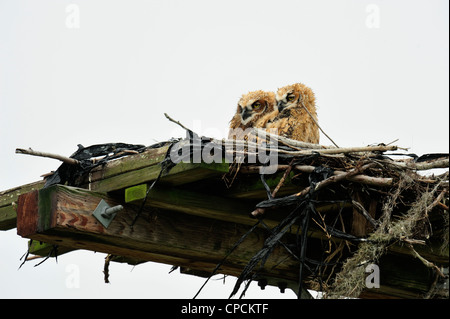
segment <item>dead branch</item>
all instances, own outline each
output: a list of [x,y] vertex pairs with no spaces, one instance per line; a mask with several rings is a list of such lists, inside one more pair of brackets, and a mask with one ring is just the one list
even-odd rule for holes
[[321,127],[317,121],[304,104],[303,101],[300,101],[302,106],[306,111],[313,121],[317,126],[322,133],[332,142],[334,146],[338,147],[338,146],[331,137],[328,136]]
[[178,125],[184,129],[188,131],[193,132],[193,131],[189,129],[182,124],[178,121],[177,121],[172,118],[166,113],[164,113],[165,117],[170,121]]
[[423,162],[416,163],[414,162],[404,162],[394,161],[388,163],[395,166],[396,166],[400,168],[418,170],[427,170],[437,168],[449,168],[449,159],[447,158],[445,159],[439,159]]
[[445,189],[444,191],[441,192],[433,202],[434,203],[432,203],[426,208],[426,212],[431,211],[434,207],[438,205],[444,197],[444,196],[446,193]]
[[[385,187],[391,186],[393,182],[393,178],[376,177],[360,174],[353,176],[347,176],[347,179],[350,181],[368,185],[372,186]],[[262,166],[246,166],[241,168],[241,173],[249,174],[254,173],[259,173]],[[298,171],[304,172],[305,173],[309,173],[313,172],[316,167],[309,165],[295,165],[293,168]],[[277,170],[278,171],[287,169],[290,165],[278,165]],[[343,171],[334,171],[334,174],[336,175],[347,174]]]
[[27,150],[28,149],[23,149],[17,148],[15,152],[17,154],[23,154],[41,157],[45,157],[59,160],[65,163],[72,165],[78,165],[79,161],[75,159],[68,157],[56,154],[49,153],[43,152],[35,151],[30,148]]
[[441,269],[433,263],[427,260],[418,253],[417,252],[411,244],[409,244],[407,245],[411,252],[413,256],[419,259],[426,267],[434,269],[440,277],[445,278],[446,278],[446,275],[442,273]]
[[109,278],[109,266],[110,262],[114,257],[114,255],[110,254],[108,254],[105,258],[104,271],[103,269],[104,277],[104,282],[106,283],[110,283]]
[[[292,165],[290,165],[289,165],[285,171],[285,172],[280,181],[272,193],[272,197],[275,197],[277,193],[281,187],[283,185],[286,178],[290,173],[292,169]],[[292,164],[293,161],[291,161],[291,164]]]
[[[350,181],[356,182],[373,186],[386,187],[391,186],[393,182],[393,179],[391,178],[374,177],[366,175],[361,174],[357,174],[359,175],[349,176],[345,177]],[[295,169],[303,172],[310,173],[317,167],[306,165],[297,165],[293,168]],[[347,174],[347,172],[339,171],[334,171],[334,175],[338,175]]]
[[354,200],[352,200],[352,204],[357,208],[357,210],[365,219],[371,223],[373,227],[377,227],[378,226],[378,222],[371,217],[370,215],[362,205],[358,202]]
[[[356,175],[373,166],[376,163],[370,163],[361,167],[357,167],[353,169],[348,172],[342,174],[334,175],[316,184],[314,190],[312,191],[316,191],[324,187],[336,182],[342,181],[342,180],[351,178],[351,177]],[[311,188],[310,186],[300,192],[296,194],[294,196],[301,197],[305,195],[310,192]]]
[[376,146],[354,147],[326,149],[313,149],[301,151],[298,152],[298,155],[309,155],[314,153],[325,154],[345,154],[350,153],[373,152],[377,152],[394,151],[398,149],[398,147],[394,145],[390,146],[382,145],[378,145]]
[[282,143],[288,146],[311,149],[316,149],[333,148],[336,146],[323,146],[319,144],[308,143],[306,142],[291,139],[274,134],[268,132],[260,128],[253,128],[253,133],[258,136],[264,139],[265,139],[270,136],[270,139],[277,140]]

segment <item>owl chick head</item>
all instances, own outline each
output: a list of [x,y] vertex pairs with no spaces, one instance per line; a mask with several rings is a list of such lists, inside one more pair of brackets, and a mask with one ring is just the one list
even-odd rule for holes
[[243,95],[239,101],[236,114],[240,119],[241,125],[247,125],[255,122],[264,115],[274,111],[275,109],[275,94],[272,92],[266,92],[258,90]]
[[315,99],[314,94],[310,88],[301,83],[297,83],[292,85],[286,86],[279,89],[276,94],[276,101],[278,110],[281,114],[285,110],[287,110],[298,105],[302,102],[307,106],[315,103]]

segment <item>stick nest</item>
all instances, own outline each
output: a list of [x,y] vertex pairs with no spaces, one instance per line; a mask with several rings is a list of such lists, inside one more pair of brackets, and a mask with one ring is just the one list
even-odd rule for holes
[[[243,175],[258,172],[267,191],[267,199],[257,204],[251,215],[263,223],[267,216],[289,211],[289,215],[281,221],[279,225],[269,231],[270,235],[262,249],[249,262],[239,278],[230,297],[236,294],[242,284],[246,282],[242,297],[251,281],[259,278],[258,274],[264,267],[265,262],[276,244],[283,246],[300,262],[298,297],[306,287],[322,291],[325,298],[359,297],[365,288],[366,265],[375,263],[390,250],[397,246],[407,251],[435,273],[436,280],[424,298],[448,296],[448,289],[438,289],[437,283],[449,278],[443,271],[443,267],[448,267],[448,261],[437,263],[428,260],[416,251],[416,247],[428,247],[432,251],[431,243],[440,243],[438,249],[440,254],[448,256],[449,234],[448,209],[449,195],[449,154],[428,154],[420,156],[407,153],[402,148],[382,144],[364,147],[344,148],[309,144],[290,140],[255,130],[266,138],[277,139],[278,169],[285,172],[278,185],[272,191],[265,181],[265,176],[258,166],[246,162],[250,147],[240,154],[231,166],[230,172],[223,178],[230,184]],[[282,192],[286,177],[299,186],[295,193],[278,196],[278,191]],[[311,245],[316,250],[313,256],[307,256],[312,252],[307,248],[313,237],[314,230],[323,232],[320,242]],[[295,227],[297,236],[294,240],[284,240]],[[429,174],[434,169],[441,169],[437,174]]]

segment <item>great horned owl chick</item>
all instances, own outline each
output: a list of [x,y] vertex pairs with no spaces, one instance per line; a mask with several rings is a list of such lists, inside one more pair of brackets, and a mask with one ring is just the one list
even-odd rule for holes
[[249,128],[264,128],[269,120],[274,118],[277,113],[275,95],[273,92],[267,92],[260,90],[243,94],[238,103],[236,113],[230,122],[230,128],[228,138],[231,139],[248,139],[249,133]]
[[292,85],[286,86],[279,89],[276,94],[276,101],[278,110],[278,114],[267,122],[266,129],[278,129],[278,135],[305,142],[319,144],[319,129],[317,123],[317,116],[315,102],[315,97],[313,91],[308,87],[301,83],[297,83]]

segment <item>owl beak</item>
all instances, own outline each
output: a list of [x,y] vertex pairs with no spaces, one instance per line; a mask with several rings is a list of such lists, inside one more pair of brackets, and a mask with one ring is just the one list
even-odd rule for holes
[[282,101],[281,100],[277,102],[277,107],[280,114],[286,107],[286,104]]
[[247,109],[249,108],[244,108],[243,112],[242,110],[241,116],[244,121],[248,119],[251,115],[251,110]]

